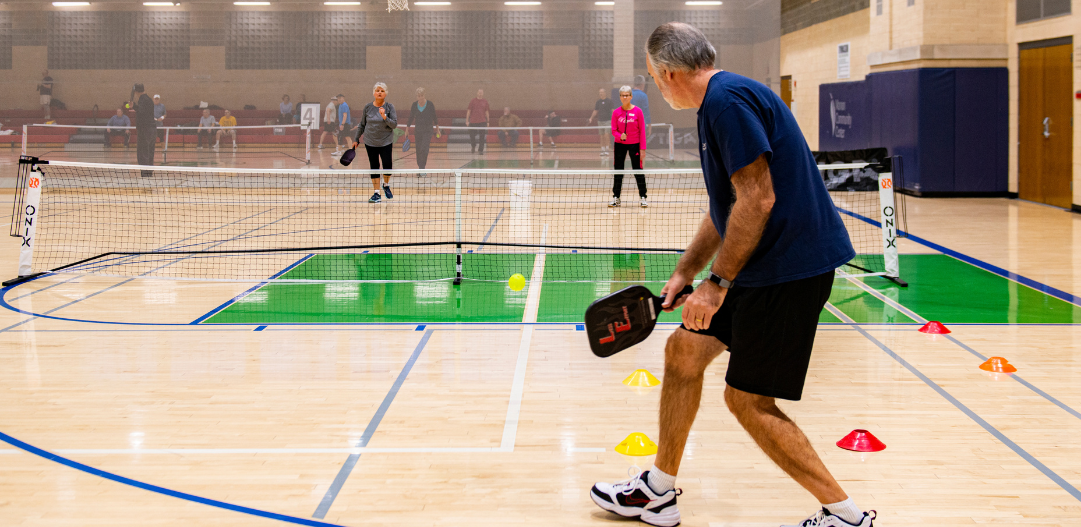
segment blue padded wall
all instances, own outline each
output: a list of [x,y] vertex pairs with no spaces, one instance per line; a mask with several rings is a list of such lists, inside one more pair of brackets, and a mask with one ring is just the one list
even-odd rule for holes
[[[886,147],[892,155],[903,155],[905,168],[904,189],[919,194],[1007,195],[1008,101],[1006,68],[925,68],[869,74],[865,81],[820,85],[820,150],[828,151],[880,147]],[[844,111],[836,110],[840,100],[845,102]]]

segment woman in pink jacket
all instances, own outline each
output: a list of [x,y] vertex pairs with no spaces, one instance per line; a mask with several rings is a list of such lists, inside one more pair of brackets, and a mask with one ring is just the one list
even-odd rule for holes
[[[644,116],[641,109],[631,104],[632,96],[632,90],[630,86],[622,86],[619,91],[621,106],[612,111],[612,131],[614,142],[614,168],[618,171],[624,170],[625,155],[630,154],[633,170],[642,170],[642,164],[641,157],[646,149],[646,128]],[[623,173],[614,175],[613,198],[608,207],[618,207],[621,203],[620,199],[623,180]],[[648,207],[647,192],[644,174],[635,174],[640,200],[640,207]]]

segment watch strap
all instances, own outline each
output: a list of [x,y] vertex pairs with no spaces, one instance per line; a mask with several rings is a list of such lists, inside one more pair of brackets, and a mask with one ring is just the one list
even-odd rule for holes
[[708,280],[723,288],[731,288],[732,282],[723,278],[720,276],[710,271],[708,278]]

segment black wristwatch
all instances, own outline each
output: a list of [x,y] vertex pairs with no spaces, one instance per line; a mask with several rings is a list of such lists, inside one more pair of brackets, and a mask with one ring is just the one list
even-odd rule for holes
[[720,276],[712,272],[710,272],[707,280],[723,288],[727,289],[731,288],[732,282],[723,278]]

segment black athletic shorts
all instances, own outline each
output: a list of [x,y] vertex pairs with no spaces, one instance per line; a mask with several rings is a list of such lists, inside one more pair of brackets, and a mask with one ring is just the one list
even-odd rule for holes
[[741,391],[764,396],[797,401],[801,398],[820,314],[830,295],[835,273],[830,271],[817,276],[764,287],[742,287],[736,284],[729,291],[707,330],[691,332],[715,337],[727,346],[731,354],[726,379],[728,385]]

